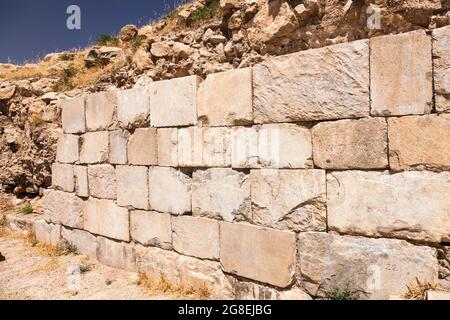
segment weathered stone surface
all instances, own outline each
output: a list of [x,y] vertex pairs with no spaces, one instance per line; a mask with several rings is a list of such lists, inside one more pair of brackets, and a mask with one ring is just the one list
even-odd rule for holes
[[73,165],[69,164],[65,164],[53,163],[52,166],[52,186],[57,189],[68,192],[73,192],[75,188],[74,176],[74,172]]
[[97,250],[97,259],[102,263],[109,266],[126,270],[131,271],[136,271],[136,254],[134,245],[128,243],[118,242],[105,238],[101,237],[97,237],[97,241],[98,245]]
[[158,166],[165,166],[178,167],[178,128],[160,128],[157,130],[158,150]]
[[266,283],[283,288],[288,286],[293,280],[295,265],[296,244],[295,233],[284,231],[280,231],[241,224],[222,222],[220,225],[220,260],[225,272]]
[[151,94],[150,98],[151,114],[151,123],[152,127],[162,127],[181,126],[194,125],[197,121],[197,86],[200,80],[197,76],[190,76],[179,78],[155,82],[151,84]]
[[382,169],[388,167],[387,148],[388,132],[386,120],[382,118],[369,118],[357,120],[344,120],[329,122],[322,122],[312,128],[314,162],[316,166],[326,169]]
[[246,174],[227,168],[214,168],[206,170],[198,170],[193,173],[192,198],[192,211],[194,216],[201,216],[218,219],[230,222],[244,220],[251,220],[250,184],[250,180]]
[[110,164],[127,164],[127,150],[128,136],[129,136],[128,131],[116,130],[110,132],[109,135],[110,150],[109,159]]
[[149,209],[149,199],[148,176],[148,170],[146,167],[138,166],[116,166],[117,184],[117,204],[120,206],[131,206],[140,209]]
[[131,137],[128,143],[128,163],[134,165],[157,165],[158,163],[157,130],[154,128],[141,128],[137,129]]
[[370,106],[369,97],[369,51],[367,39],[318,49],[314,49],[273,58],[253,67],[254,89],[254,115],[256,123],[306,121],[362,117],[368,115]]
[[388,119],[389,135],[389,149],[390,165],[393,170],[418,169],[433,170],[445,170],[450,169],[450,114],[438,115],[401,117]]
[[245,68],[218,73],[208,75],[205,81],[200,85],[198,93],[198,119],[203,125],[212,126],[241,125],[251,124],[253,122],[252,99],[252,68]]
[[149,192],[150,208],[160,212],[165,212],[173,214],[183,214],[191,211],[191,188],[192,180],[190,177],[179,170],[168,167],[151,167],[149,170]]
[[61,235],[61,226],[58,224],[50,224],[46,222],[43,220],[37,220],[34,224],[34,228],[36,240],[41,243],[47,244],[55,246],[59,243]]
[[254,126],[252,127],[233,127],[231,134],[231,164],[233,168],[258,168],[262,166],[259,162],[258,133],[259,126]]
[[142,87],[133,89],[121,91],[117,91],[117,100],[118,104],[117,115],[119,123],[126,127],[135,126],[140,126],[142,127],[150,124],[150,92],[149,87]]
[[73,228],[83,229],[83,201],[74,194],[49,189],[44,191],[44,219],[48,222],[59,224]]
[[426,35],[425,31],[421,30],[397,35],[392,35],[376,37],[370,39],[371,92],[371,114],[380,116],[397,115],[420,114],[430,113],[432,106],[432,99],[433,95],[432,86],[432,68],[431,45],[431,38]]
[[61,134],[58,140],[57,147],[56,158],[58,162],[63,163],[76,163],[79,159],[79,137],[75,135]]
[[81,197],[87,197],[89,196],[89,192],[88,171],[88,167],[84,166],[74,166],[75,189],[76,194]]
[[82,142],[81,146],[80,159],[80,163],[88,164],[92,164],[101,163],[108,161],[109,153],[109,134],[106,130],[102,132],[89,132],[83,135],[81,140]]
[[128,241],[130,240],[129,235],[129,214],[128,209],[119,207],[111,200],[99,200],[91,198],[84,203],[83,211],[84,213],[84,229],[94,234],[103,236],[119,240]]
[[80,254],[86,255],[92,258],[96,258],[97,250],[97,241],[96,237],[88,232],[80,230],[74,229],[68,229],[63,227],[61,230],[61,234],[62,238],[63,238],[76,246],[77,250]]
[[438,268],[435,249],[429,247],[412,245],[405,241],[385,239],[373,239],[335,235],[328,233],[308,232],[299,234],[299,254],[301,280],[307,292],[313,295],[323,296],[337,288],[349,288],[361,299],[387,299],[392,295],[403,295],[407,290],[406,286],[416,282],[416,278],[433,284],[437,282],[437,274]]
[[205,259],[219,259],[219,221],[189,216],[179,216],[172,219],[173,241],[174,250],[182,254]]
[[167,213],[162,213],[151,211],[130,211],[130,230],[132,239],[146,246],[156,246],[165,249],[172,249],[172,243],[171,215]]
[[330,229],[341,233],[374,236],[393,237],[406,239],[436,242],[449,241],[450,234],[450,173],[406,172],[391,174],[384,172],[345,171],[329,173],[327,177],[328,212],[328,225]]
[[326,182],[325,171],[321,170],[278,170],[262,169],[262,170],[251,170],[251,189],[253,222],[262,225],[279,229],[288,229],[296,231],[326,231]]
[[111,128],[114,124],[114,118],[115,110],[117,103],[117,98],[115,92],[101,92],[97,93],[86,95],[86,125],[88,131],[93,131],[106,130]]
[[436,290],[429,290],[427,293],[427,300],[450,300],[450,291]]
[[89,192],[92,197],[103,199],[116,199],[116,176],[115,169],[112,165],[106,164],[102,164],[100,165],[89,165],[88,170]]
[[450,26],[445,27],[434,30],[432,36],[434,41],[433,42],[434,85],[435,95],[435,105],[436,109],[439,113],[446,112],[450,112],[450,40]]
[[62,112],[62,126],[65,133],[73,133],[71,134],[84,133],[86,130],[85,103],[85,97],[77,97],[75,98],[63,100],[61,104]]

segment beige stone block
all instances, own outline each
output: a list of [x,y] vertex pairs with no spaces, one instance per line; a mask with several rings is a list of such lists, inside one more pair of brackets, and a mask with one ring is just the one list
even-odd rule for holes
[[435,29],[432,34],[433,42],[433,63],[435,99],[435,107],[438,113],[450,112],[450,40],[450,26],[446,26],[446,27]]
[[48,245],[57,246],[60,240],[61,236],[61,226],[58,224],[50,224],[42,220],[37,220],[34,224],[35,235],[36,239],[39,243],[48,244]]
[[148,176],[148,168],[140,166],[116,166],[117,184],[117,204],[120,206],[130,206],[136,208],[145,210],[149,209],[149,199]]
[[329,173],[327,177],[328,212],[328,225],[330,229],[346,234],[419,240],[437,243],[450,240],[450,173],[442,173],[420,172],[415,171],[392,174],[384,172],[344,171]]
[[107,130],[113,127],[115,121],[114,117],[117,103],[117,97],[115,92],[100,92],[98,93],[90,94],[86,96],[86,125],[88,131],[94,131]]
[[171,215],[167,213],[162,213],[151,211],[130,211],[130,230],[132,239],[146,246],[156,246],[165,249],[172,249],[172,238],[171,219]]
[[83,229],[83,201],[74,194],[49,189],[44,191],[44,196],[43,200],[44,206],[44,219],[48,222],[59,224],[73,228]]
[[75,187],[74,176],[74,172],[73,165],[69,164],[65,164],[53,163],[52,166],[52,186],[57,189],[68,192],[74,192]]
[[88,232],[82,230],[72,229],[68,229],[63,227],[61,230],[61,237],[76,246],[78,253],[88,256],[95,259],[97,252],[97,240],[95,236]]
[[129,243],[118,242],[102,237],[97,237],[97,241],[98,245],[97,250],[97,257],[98,261],[108,266],[112,267],[126,270],[131,271],[136,271],[136,254],[134,245]]
[[178,128],[160,128],[157,130],[158,150],[158,166],[165,166],[178,167]]
[[326,169],[380,169],[387,168],[389,164],[388,162],[387,153],[388,148],[387,144],[388,136],[386,119],[381,118],[368,118],[356,120],[344,120],[329,122],[322,122],[312,128],[314,162],[316,166]]
[[127,146],[129,134],[125,131],[120,130],[110,131],[109,136],[110,149],[109,160],[110,164],[127,164],[128,159],[127,154]]
[[88,170],[89,192],[92,197],[103,199],[116,199],[116,176],[115,169],[112,165],[106,164],[102,164],[100,165],[89,165]]
[[62,126],[65,133],[73,134],[77,134],[86,132],[85,102],[85,98],[83,96],[79,97],[63,100],[61,104],[62,114],[61,116],[62,120]]
[[57,145],[56,160],[61,163],[74,163],[78,162],[79,158],[79,137],[75,135],[61,134],[58,140]]
[[128,163],[134,165],[157,165],[158,163],[157,130],[154,128],[140,128],[142,129],[137,129],[131,137],[128,143]]
[[446,301],[450,300],[450,291],[438,290],[429,290],[427,293],[427,300],[446,300]]
[[118,104],[117,114],[119,123],[126,127],[137,126],[143,127],[144,126],[148,126],[150,123],[150,91],[148,86],[142,87],[128,90],[118,91],[116,92]]
[[74,166],[75,189],[76,194],[81,197],[89,197],[89,192],[88,171],[88,167],[84,166]]
[[81,141],[80,163],[87,164],[93,164],[107,162],[109,155],[109,134],[106,130],[102,132],[88,132],[82,136]]
[[259,168],[262,166],[259,162],[258,134],[259,129],[258,125],[251,127],[233,127],[231,130],[231,164],[233,168]]
[[269,284],[282,288],[289,286],[293,280],[295,270],[296,240],[295,233],[285,231],[281,231],[242,224],[222,222],[220,225],[220,260],[224,270],[226,272],[250,279]]
[[430,113],[432,106],[433,91],[432,86],[432,71],[431,38],[427,36],[424,30],[421,30],[397,35],[390,35],[370,38],[371,93],[371,114],[378,116],[402,115],[415,114],[425,114]]

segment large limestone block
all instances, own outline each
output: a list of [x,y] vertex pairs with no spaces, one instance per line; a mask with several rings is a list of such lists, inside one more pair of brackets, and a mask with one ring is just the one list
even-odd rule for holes
[[197,88],[200,78],[196,76],[189,76],[180,78],[155,82],[151,84],[150,102],[151,110],[151,127],[157,127],[187,126],[196,124],[197,120]]
[[109,130],[114,124],[114,120],[115,110],[117,103],[117,97],[115,92],[100,92],[98,93],[90,94],[86,96],[86,122],[87,130],[90,131]]
[[100,165],[89,165],[88,170],[89,192],[92,197],[103,199],[116,199],[116,176],[115,169],[112,165],[106,164],[102,164]]
[[397,35],[391,35],[376,37],[370,39],[371,93],[371,114],[379,116],[397,115],[420,114],[430,113],[432,106],[433,91],[432,86],[432,71],[431,38],[426,35],[425,31],[421,30]]
[[172,238],[171,215],[167,213],[163,213],[146,211],[130,211],[130,230],[132,239],[146,246],[156,246],[165,249],[172,249]]
[[97,237],[97,241],[98,245],[97,250],[97,259],[102,263],[108,266],[112,267],[126,270],[131,271],[136,271],[136,254],[134,245],[129,243],[118,242],[102,237]]
[[158,166],[165,166],[178,167],[178,128],[159,128],[157,131],[158,153]]
[[117,111],[117,115],[119,123],[126,127],[135,126],[139,126],[141,127],[150,125],[150,92],[149,87],[142,87],[138,88],[116,92],[117,96],[117,102],[118,106]]
[[412,172],[405,172],[394,174],[382,172],[347,171],[329,173],[327,177],[328,211],[328,225],[330,229],[347,234],[381,237],[388,237],[435,242],[450,241],[450,173]]
[[433,43],[434,84],[435,96],[435,105],[436,109],[439,113],[446,112],[450,112],[450,25],[445,27],[436,29],[432,33]]
[[208,75],[205,81],[200,85],[198,93],[198,119],[203,125],[212,126],[244,125],[253,123],[252,96],[252,68],[245,68],[218,73]]
[[58,162],[63,163],[76,163],[79,159],[79,137],[75,135],[65,134],[61,134],[58,140],[57,145],[56,158]]
[[48,222],[59,224],[73,228],[83,229],[83,201],[74,194],[49,189],[44,191],[44,196],[43,200],[44,206],[44,219]]
[[220,225],[220,260],[224,270],[226,272],[261,282],[270,284],[282,288],[286,287],[292,283],[295,270],[296,240],[295,233],[257,227],[249,225],[223,222]]
[[74,171],[73,165],[69,164],[65,164],[54,163],[52,166],[52,186],[57,189],[68,192],[73,192],[75,188]]
[[174,250],[182,254],[205,259],[210,259],[214,260],[219,259],[219,221],[189,216],[180,216],[172,218],[173,242]]
[[328,169],[382,169],[388,167],[387,148],[388,132],[386,120],[382,118],[368,118],[357,120],[344,120],[329,122],[323,122],[313,127],[312,132],[313,137],[314,161],[315,165],[321,168]]
[[251,193],[253,222],[262,225],[278,229],[287,229],[295,231],[326,231],[326,180],[325,171],[321,170],[278,170],[262,169],[262,170],[251,170]]
[[34,224],[35,237],[38,242],[54,246],[57,246],[60,240],[61,236],[61,226],[58,224],[50,224],[43,220],[37,220]]
[[81,197],[89,197],[89,188],[88,171],[88,167],[84,166],[74,166],[75,189],[76,194]]
[[112,200],[98,200],[94,198],[91,198],[85,202],[83,207],[84,217],[84,229],[94,234],[103,236],[119,240],[128,241],[130,240],[129,233],[129,213],[127,208],[118,207]]
[[389,149],[390,165],[393,170],[417,169],[434,170],[446,170],[450,169],[450,114],[444,114],[439,116],[435,115],[392,118],[388,118],[389,138]]
[[258,134],[259,126],[255,126],[251,127],[233,127],[231,133],[231,166],[234,168],[259,168],[262,166],[259,162]]
[[246,174],[227,168],[213,168],[206,170],[198,170],[193,173],[192,198],[192,210],[194,216],[200,216],[218,219],[230,222],[244,220],[251,220],[250,184],[250,180]]
[[149,195],[150,207],[152,210],[174,214],[183,214],[191,211],[191,189],[192,179],[181,171],[170,167],[151,167],[149,170]]
[[148,168],[141,166],[116,166],[117,184],[117,204],[120,206],[131,206],[140,209],[149,209],[149,200],[148,177]]
[[157,131],[155,128],[142,128],[135,130],[128,143],[128,163],[134,165],[157,165],[158,161]]
[[120,165],[127,164],[128,157],[127,156],[127,147],[128,139],[129,135],[127,131],[117,130],[109,132],[109,136],[110,149],[109,160],[110,164],[116,164]]
[[363,117],[369,114],[370,103],[369,98],[369,48],[367,39],[353,42],[299,52],[270,59],[253,67],[254,91],[254,115],[256,123],[305,121]]
[[307,292],[313,295],[323,296],[336,289],[348,289],[354,292],[358,299],[387,299],[392,295],[401,296],[407,292],[407,286],[416,283],[416,279],[434,284],[437,282],[437,274],[438,268],[435,249],[429,247],[412,245],[405,241],[385,239],[373,239],[345,236],[340,236],[327,233],[309,232],[299,234],[298,257],[302,283]]
[[62,111],[62,115],[61,115],[63,131],[70,134],[77,134],[86,132],[85,102],[85,98],[81,96],[81,97],[72,98],[63,100],[61,104]]
[[106,130],[102,132],[89,132],[83,135],[81,139],[82,143],[81,146],[80,159],[80,163],[87,164],[93,164],[107,162],[109,155],[109,134]]
[[80,230],[74,229],[68,229],[63,227],[61,230],[61,237],[76,246],[78,253],[88,256],[92,258],[96,258],[97,250],[97,240],[95,236],[88,232]]

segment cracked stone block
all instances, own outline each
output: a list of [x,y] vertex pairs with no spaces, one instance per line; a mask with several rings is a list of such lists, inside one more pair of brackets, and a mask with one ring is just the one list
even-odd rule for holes
[[187,216],[179,216],[172,219],[173,241],[174,250],[182,254],[204,259],[219,260],[219,221],[202,218]]
[[61,224],[68,227],[82,229],[83,227],[83,201],[74,194],[55,190],[48,189],[44,191],[43,203],[44,205],[44,218],[48,223]]
[[94,131],[107,130],[113,127],[115,120],[114,118],[117,101],[116,92],[100,92],[98,93],[90,94],[86,96],[86,125],[88,131]]
[[432,81],[432,71],[431,38],[426,34],[424,30],[420,30],[396,35],[389,35],[370,38],[371,94],[371,114],[377,116],[386,116],[416,114],[426,114],[431,112],[433,96]]
[[327,233],[307,232],[298,234],[299,242],[298,257],[301,283],[309,294],[321,297],[338,288],[348,288],[354,292],[355,298],[363,300],[370,299],[379,300],[388,299],[392,295],[400,296],[406,293],[407,285],[415,284],[417,279],[433,284],[437,283],[437,274],[438,268],[436,256],[436,249],[430,247],[411,244],[405,241],[389,239],[372,239],[360,237],[342,236]]
[[172,238],[171,215],[167,213],[162,213],[151,211],[142,211],[139,210],[130,212],[130,230],[132,239],[140,243],[145,246],[156,246],[168,250],[172,249]]
[[112,165],[106,164],[102,164],[100,165],[89,165],[88,170],[89,192],[92,197],[103,199],[116,199],[116,176],[115,169]]
[[36,240],[41,243],[50,245],[57,246],[60,240],[61,236],[61,226],[58,224],[52,224],[48,223],[43,220],[37,220],[34,224],[34,228]]
[[106,162],[108,161],[109,153],[109,134],[106,130],[102,132],[89,132],[83,135],[81,139],[82,143],[81,146],[80,159],[80,163],[85,164],[94,164]]
[[75,187],[74,172],[73,165],[69,164],[65,164],[53,163],[52,166],[52,186],[57,189],[68,192],[74,192]]
[[95,236],[88,232],[82,230],[72,229],[68,229],[63,227],[61,230],[61,237],[76,246],[78,253],[89,256],[90,257],[96,259],[97,251],[97,240]]
[[134,208],[147,210],[149,207],[149,198],[148,175],[148,168],[141,166],[116,166],[117,184],[117,204],[120,206],[130,206]]
[[88,171],[88,167],[84,166],[74,166],[75,189],[76,194],[81,197],[89,197],[89,192]]
[[75,135],[65,134],[60,134],[57,144],[56,160],[61,163],[75,163],[79,161],[79,137]]
[[61,117],[62,121],[62,125],[64,133],[73,134],[78,134],[86,132],[85,102],[85,98],[81,96],[76,98],[66,99],[61,102],[61,106],[62,112]]
[[134,165],[157,165],[158,163],[157,130],[154,128],[141,128],[136,130],[129,140],[128,145],[128,163]]
[[221,126],[244,125],[253,123],[252,96],[252,68],[242,68],[244,69],[230,70],[225,72],[210,74],[200,86],[198,92],[198,120],[205,126]]
[[437,113],[450,112],[450,40],[450,26],[446,26],[446,27],[435,29],[432,34],[433,42],[433,53],[434,75],[435,105]]
[[178,128],[158,128],[157,132],[158,148],[158,165],[163,166],[178,167]]
[[110,131],[109,136],[110,150],[109,159],[109,163],[114,164],[120,165],[127,164],[128,159],[127,156],[127,146],[129,134],[125,131],[120,130]]
[[324,170],[279,170],[263,169],[261,170],[252,170],[250,175],[251,183],[251,191],[253,222],[261,225],[278,229],[289,229],[297,232],[312,231],[326,231],[326,176]]
[[450,178],[450,172],[437,173],[413,171],[394,174],[387,172],[344,171],[328,173],[327,178],[328,212],[328,224],[329,228],[342,234],[348,234],[379,237],[399,238],[411,240],[417,240],[438,243],[450,240]]
[[149,87],[142,87],[133,89],[118,91],[116,92],[117,96],[117,116],[118,120],[123,126],[128,127],[134,126],[139,127],[148,126],[150,123],[150,92]]
[[250,179],[245,173],[233,170],[229,168],[213,168],[206,170],[198,170],[193,173],[192,198],[192,210],[194,216],[200,216],[232,222],[233,221],[252,220],[250,194]]
[[134,245],[129,243],[118,242],[102,237],[97,237],[97,241],[98,245],[97,250],[97,258],[99,262],[106,265],[111,267],[116,268],[122,269],[134,272],[136,271],[136,251]]

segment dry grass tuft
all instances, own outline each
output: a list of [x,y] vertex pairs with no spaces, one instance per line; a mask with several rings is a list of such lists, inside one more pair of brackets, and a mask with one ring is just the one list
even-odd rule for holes
[[426,282],[422,282],[417,278],[416,277],[416,282],[411,285],[407,285],[408,292],[404,295],[404,298],[412,300],[426,300],[427,296],[427,291],[436,289],[437,285],[435,283],[434,285]]
[[57,269],[61,266],[60,265],[58,261],[55,257],[52,257],[52,258],[50,261],[43,265],[37,267],[30,272],[33,273],[38,273],[52,271]]

